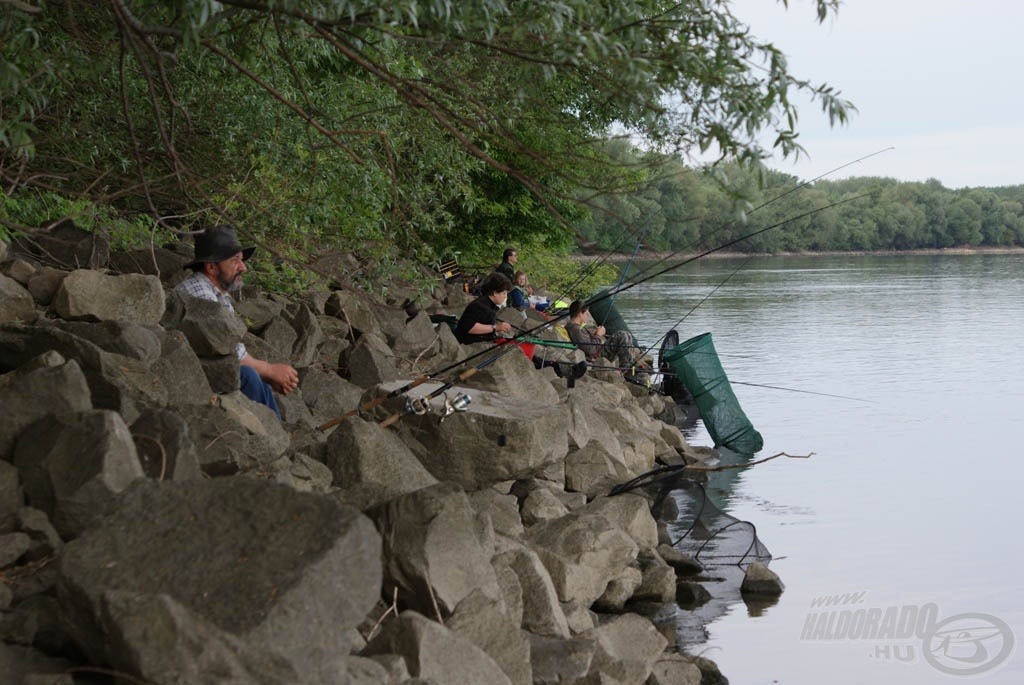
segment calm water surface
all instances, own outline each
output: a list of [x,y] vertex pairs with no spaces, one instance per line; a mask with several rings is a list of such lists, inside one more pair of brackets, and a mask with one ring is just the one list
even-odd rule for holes
[[[615,303],[641,342],[651,346],[680,317],[732,274],[736,273],[678,327],[681,340],[709,330],[739,401],[766,441],[761,455],[815,453],[810,460],[781,458],[723,478],[716,492],[731,515],[752,521],[775,558],[771,565],[787,585],[779,603],[753,618],[741,602],[707,625],[707,640],[692,651],[706,650],[733,684],[930,683],[964,680],[933,666],[933,660],[961,669],[971,655],[983,658],[967,633],[928,660],[924,640],[802,640],[816,598],[856,593],[857,605],[827,611],[935,605],[939,622],[966,613],[986,613],[1008,624],[1018,642],[1024,639],[1023,545],[1024,499],[1020,488],[1024,463],[1024,370],[1020,342],[1024,334],[1024,255],[941,255],[703,260],[619,295]],[[1024,683],[1024,648],[1017,648],[1002,666],[971,679],[983,683]],[[861,401],[755,387],[744,382],[853,397]],[[689,434],[693,444],[712,444],[700,425]],[[991,659],[1003,643],[987,639]],[[955,620],[946,626],[964,633],[965,624]]]

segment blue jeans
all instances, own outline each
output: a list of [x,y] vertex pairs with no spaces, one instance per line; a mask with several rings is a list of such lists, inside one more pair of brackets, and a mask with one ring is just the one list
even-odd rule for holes
[[243,365],[238,368],[240,368],[240,390],[245,396],[254,401],[262,404],[270,408],[275,414],[279,420],[282,418],[271,387],[261,379],[257,372],[253,368]]

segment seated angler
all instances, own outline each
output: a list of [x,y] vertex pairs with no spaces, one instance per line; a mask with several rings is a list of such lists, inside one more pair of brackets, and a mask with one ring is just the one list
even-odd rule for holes
[[523,311],[523,310],[533,308],[532,304],[527,293],[527,274],[521,270],[515,273],[512,287],[508,294],[508,306]]
[[463,344],[494,341],[496,333],[511,333],[511,324],[504,321],[497,321],[497,314],[506,301],[508,293],[512,286],[508,278],[496,272],[489,275],[481,286],[482,294],[465,308],[454,330],[455,337]]
[[629,370],[633,364],[635,345],[631,335],[626,331],[617,331],[610,336],[606,336],[605,326],[599,325],[592,331],[585,327],[589,307],[583,301],[575,300],[569,306],[569,321],[565,327],[572,342],[585,353],[588,361],[593,362],[601,358],[617,363],[620,370]]
[[[191,275],[174,288],[190,296],[220,303],[234,314],[232,299],[229,294],[240,289],[243,283],[242,275],[248,270],[245,263],[254,251],[254,247],[242,247],[237,241],[235,228],[219,224],[195,236],[195,260],[184,267],[193,271]],[[248,354],[244,345],[240,341],[236,347],[240,368],[241,391],[249,398],[271,408],[280,419],[280,414],[272,389],[286,395],[298,386],[298,375],[295,369],[287,364],[275,364],[257,359]]]

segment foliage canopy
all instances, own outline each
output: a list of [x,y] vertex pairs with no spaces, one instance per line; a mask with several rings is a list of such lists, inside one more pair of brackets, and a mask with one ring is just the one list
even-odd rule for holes
[[[4,0],[0,23],[0,174],[9,197],[45,191],[150,217],[154,230],[188,229],[213,220],[231,220],[283,260],[304,261],[326,246],[354,247],[376,254],[397,251],[423,260],[450,249],[492,251],[505,243],[541,239],[553,249],[569,245],[592,213],[608,213],[609,199],[650,177],[608,151],[607,140],[614,136],[658,153],[641,160],[643,164],[693,162],[710,156],[750,163],[766,155],[757,141],[767,130],[783,155],[799,154],[793,92],[808,92],[832,122],[844,122],[851,107],[834,89],[791,76],[779,49],[754,37],[725,0],[622,0],[613,3],[588,0],[313,0]],[[839,0],[815,0],[819,20],[835,9]],[[0,218],[8,231],[20,228],[9,216]]]

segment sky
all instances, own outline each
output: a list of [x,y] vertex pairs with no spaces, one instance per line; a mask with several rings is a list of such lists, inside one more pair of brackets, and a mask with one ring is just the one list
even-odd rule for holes
[[[827,82],[858,108],[847,124],[831,128],[817,105],[800,99],[799,140],[809,154],[797,163],[772,159],[766,165],[806,180],[885,148],[895,148],[827,176],[832,180],[853,176],[883,176],[905,181],[923,181],[934,177],[950,188],[1024,184],[1024,3],[1016,0],[844,0],[838,12],[819,25],[812,0],[790,0],[788,10],[776,0],[734,0],[732,13],[750,26],[755,37],[773,43],[787,55],[791,75],[816,83]],[[770,138],[761,143],[769,148]]]

